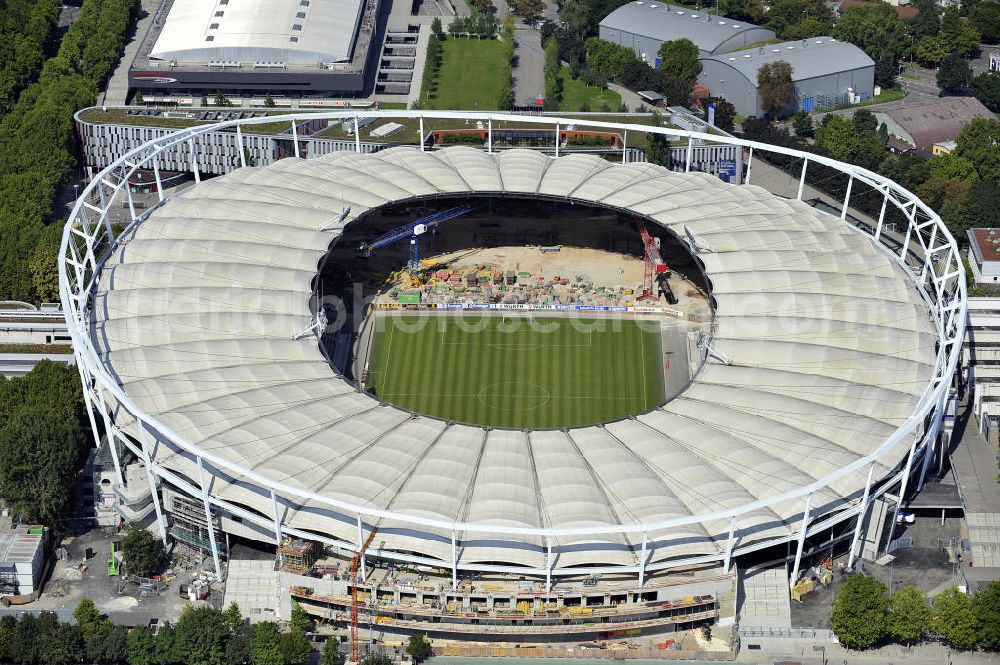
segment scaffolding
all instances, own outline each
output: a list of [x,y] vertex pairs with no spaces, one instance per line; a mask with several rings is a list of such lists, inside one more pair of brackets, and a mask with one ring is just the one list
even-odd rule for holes
[[318,543],[303,539],[293,539],[285,536],[277,550],[277,569],[283,571],[301,575],[308,574],[319,557],[321,549]]
[[[202,556],[211,556],[212,548],[204,508],[202,504],[182,496],[174,495],[171,513],[173,520],[169,532],[179,542],[196,551]],[[226,558],[227,554],[223,545],[225,541],[224,536],[220,528],[218,517],[212,514],[212,527],[215,532],[216,548],[220,557]]]

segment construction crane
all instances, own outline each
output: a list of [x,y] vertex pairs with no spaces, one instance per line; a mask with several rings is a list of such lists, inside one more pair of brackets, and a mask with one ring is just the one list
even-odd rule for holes
[[659,300],[659,294],[654,293],[654,288],[658,285],[660,290],[665,296],[669,304],[676,304],[677,300],[669,285],[668,279],[670,275],[670,270],[663,260],[660,251],[660,240],[650,235],[640,220],[637,224],[644,246],[644,277],[642,293],[637,300]]
[[351,561],[349,570],[352,589],[351,618],[350,636],[352,645],[352,662],[356,664],[359,663],[358,613],[359,604],[358,583],[358,572],[365,552],[371,543],[378,530],[377,528],[373,528],[368,535],[361,547]]
[[433,230],[440,224],[468,213],[475,208],[471,205],[464,205],[429,215],[387,232],[369,243],[361,244],[358,251],[361,256],[369,257],[372,251],[407,238],[410,238],[410,253],[408,265],[410,270],[418,270],[420,261],[419,254],[419,236],[425,233],[429,230]]

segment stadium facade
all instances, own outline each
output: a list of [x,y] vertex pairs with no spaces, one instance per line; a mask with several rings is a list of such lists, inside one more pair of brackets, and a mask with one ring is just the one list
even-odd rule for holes
[[[658,131],[690,140],[742,146],[750,167],[740,186],[688,169],[679,173],[645,163],[616,164],[592,155],[549,156],[528,150],[400,147],[369,154],[343,150],[313,159],[288,158],[263,167],[243,167],[199,184],[138,214],[126,184],[132,170],[153,167],[159,152],[213,131],[269,118],[186,129],[150,142],[118,160],[87,188],[66,224],[60,261],[61,293],[95,431],[107,430],[121,486],[123,454],[144,464],[146,485],[127,489],[151,498],[153,525],[165,538],[174,532],[160,497],[201,510],[218,567],[223,532],[274,544],[289,536],[314,541],[339,554],[355,552],[376,528],[377,542],[362,561],[414,567],[441,583],[419,592],[418,606],[436,606],[432,632],[461,639],[547,640],[592,637],[626,628],[653,633],[718,618],[738,561],[788,549],[793,583],[810,555],[840,541],[850,547],[850,560],[883,552],[901,502],[919,488],[936,450],[965,327],[965,281],[958,248],[938,216],[906,190],[875,173],[818,156],[727,137],[633,125],[616,126],[622,133]],[[698,339],[699,371],[685,392],[653,411],[597,426],[540,431],[492,429],[444,422],[382,403],[334,374],[311,331],[325,326],[314,290],[320,264],[346,225],[395,202],[505,195],[619,210],[685,242],[709,280],[716,314],[711,335]],[[752,184],[754,153],[792,154],[806,160],[796,197],[780,198]],[[841,217],[819,212],[800,200],[810,163],[838,171],[850,182]],[[365,567],[360,581],[293,583],[303,603],[327,618],[342,616],[352,583],[374,594],[377,583]],[[543,612],[534,622],[491,617],[502,628],[489,635],[450,605],[469,607],[489,595]],[[845,223],[852,188],[884,197],[876,227]],[[520,116],[388,111],[385,118],[426,117],[523,123]],[[577,615],[545,617],[544,612],[570,598],[605,612],[599,622]],[[379,609],[383,630],[413,631],[416,609]],[[883,219],[894,208],[910,221],[899,246],[884,234]],[[109,208],[124,198],[135,220],[121,231],[108,223]],[[509,595],[467,586],[471,575],[512,583]],[[579,583],[597,575],[613,581],[595,590]],[[395,601],[412,591],[381,581]],[[555,128],[580,120],[532,117]]]

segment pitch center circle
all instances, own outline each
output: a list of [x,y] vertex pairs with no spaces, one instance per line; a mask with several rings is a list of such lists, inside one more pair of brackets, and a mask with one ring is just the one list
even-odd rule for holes
[[[526,411],[539,409],[550,401],[551,395],[547,389],[535,383],[519,381],[506,381],[487,385],[481,389],[477,395],[478,401],[488,408],[504,411]],[[507,398],[513,395],[513,403],[506,404]]]

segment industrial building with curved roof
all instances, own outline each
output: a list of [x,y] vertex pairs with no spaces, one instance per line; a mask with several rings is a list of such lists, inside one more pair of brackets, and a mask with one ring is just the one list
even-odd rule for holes
[[698,48],[701,56],[724,53],[745,48],[755,43],[776,38],[773,30],[687,7],[645,0],[634,0],[611,12],[599,24],[599,38],[634,49],[638,57],[652,64],[656,58],[659,45],[664,42],[683,38],[690,39]]
[[[164,203],[121,239],[100,275],[90,334],[101,360],[134,403],[186,444],[160,440],[155,463],[189,480],[199,478],[198,450],[226,462],[207,464],[212,497],[279,519],[286,526],[352,544],[363,520],[379,528],[379,554],[477,566],[579,569],[635,565],[648,550],[650,567],[720,555],[736,530],[741,545],[794,538],[804,517],[802,499],[769,501],[835,474],[811,494],[812,516],[829,514],[858,504],[869,467],[837,475],[837,471],[873,453],[909,418],[933,376],[939,336],[928,304],[894,257],[840,219],[752,185],[730,186],[705,173],[677,173],[646,163],[614,164],[590,154],[553,158],[525,149],[492,154],[467,146],[428,152],[401,146],[372,154],[341,152],[310,160],[290,158],[202,182]],[[313,319],[310,304],[318,267],[343,226],[388,203],[443,196],[517,195],[621,209],[712,249],[699,253],[717,308],[711,355],[686,392],[649,413],[597,426],[548,431],[513,431],[447,423],[381,403],[334,374],[313,338],[291,339]],[[907,443],[886,450],[873,467],[876,480],[889,476],[906,456]],[[141,437],[127,410],[115,416],[124,432]],[[277,499],[261,486],[263,478],[283,487]]]

